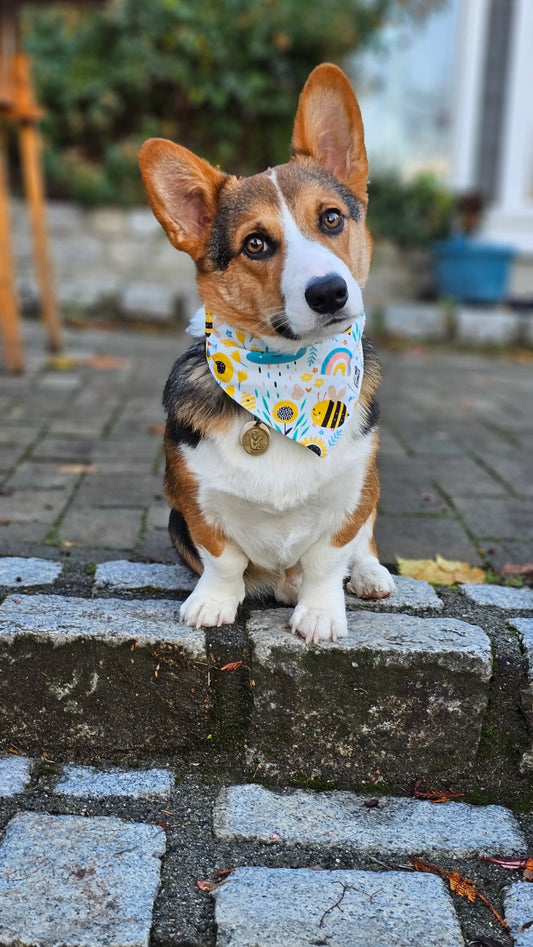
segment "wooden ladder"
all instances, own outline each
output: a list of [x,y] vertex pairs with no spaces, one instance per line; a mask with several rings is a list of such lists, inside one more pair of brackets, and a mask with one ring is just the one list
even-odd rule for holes
[[19,49],[19,37],[16,13],[16,0],[0,0],[0,332],[3,342],[5,366],[9,372],[23,372],[25,365],[13,261],[9,208],[5,126],[7,122],[17,125],[23,179],[30,215],[37,280],[40,288],[41,306],[49,350],[56,352],[62,348],[62,329],[56,301],[46,228],[44,183],[41,162],[41,141],[37,124],[42,114],[36,105],[31,81],[29,60]]

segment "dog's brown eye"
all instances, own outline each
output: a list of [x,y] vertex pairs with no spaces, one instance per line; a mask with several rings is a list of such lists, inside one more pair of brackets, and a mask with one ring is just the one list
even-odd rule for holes
[[320,216],[320,226],[325,232],[334,233],[339,233],[343,230],[344,224],[344,218],[340,211],[334,208],[327,208]]
[[269,249],[269,245],[265,239],[260,234],[254,233],[247,237],[244,242],[244,251],[250,256],[256,257],[264,254]]

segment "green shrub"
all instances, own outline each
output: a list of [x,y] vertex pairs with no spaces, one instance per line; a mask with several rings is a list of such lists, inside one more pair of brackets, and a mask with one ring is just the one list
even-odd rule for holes
[[136,159],[139,147],[145,138],[158,135],[176,140],[236,173],[246,173],[286,160],[297,96],[310,70],[321,61],[340,61],[349,53],[368,44],[389,15],[421,16],[442,0],[328,0],[327,5],[315,0],[183,0],[109,0],[103,7],[76,8],[58,3],[41,9],[30,6],[24,15],[24,43],[32,58],[38,97],[45,108],[46,166],[51,195],[74,197],[86,203],[129,203],[143,199]]
[[406,247],[422,246],[434,240],[448,236],[452,226],[456,212],[456,198],[436,178],[428,174],[424,174],[409,182],[402,182],[399,177],[390,175],[372,179],[369,184],[369,198],[368,225],[374,239],[387,239]]

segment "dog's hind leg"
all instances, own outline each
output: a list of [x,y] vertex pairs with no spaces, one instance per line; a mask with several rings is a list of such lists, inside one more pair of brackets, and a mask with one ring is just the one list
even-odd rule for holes
[[373,532],[376,511],[374,510],[363,525],[351,545],[351,577],[346,588],[362,599],[379,599],[388,596],[395,588],[393,579],[387,569],[379,563]]

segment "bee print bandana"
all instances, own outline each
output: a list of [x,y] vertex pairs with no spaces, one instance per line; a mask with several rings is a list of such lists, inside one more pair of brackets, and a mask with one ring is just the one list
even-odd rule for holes
[[323,458],[342,435],[358,401],[363,375],[362,337],[365,317],[363,312],[347,330],[314,345],[302,348],[295,354],[282,354],[264,345],[264,340],[232,327],[206,310],[206,357],[212,375],[230,397],[260,421],[311,450]]

